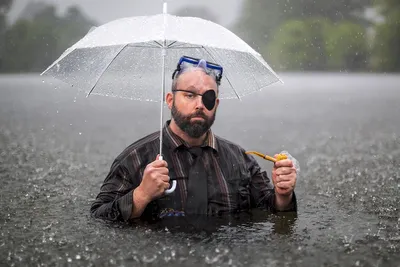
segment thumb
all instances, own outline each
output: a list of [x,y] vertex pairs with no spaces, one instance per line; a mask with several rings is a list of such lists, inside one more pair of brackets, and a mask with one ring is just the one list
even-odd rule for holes
[[[274,157],[276,160],[278,158],[278,154],[275,154]],[[274,169],[276,169],[276,161],[273,166]]]
[[160,156],[160,154],[157,154],[156,159],[157,160],[159,160]]

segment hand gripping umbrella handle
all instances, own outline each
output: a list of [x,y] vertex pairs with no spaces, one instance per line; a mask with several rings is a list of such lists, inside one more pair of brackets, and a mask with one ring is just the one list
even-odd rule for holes
[[[178,181],[174,180],[172,182],[172,186],[171,188],[166,190],[165,193],[167,195],[168,195],[174,192],[176,188],[177,182]],[[163,160],[163,157],[161,156],[159,156],[159,160]]]

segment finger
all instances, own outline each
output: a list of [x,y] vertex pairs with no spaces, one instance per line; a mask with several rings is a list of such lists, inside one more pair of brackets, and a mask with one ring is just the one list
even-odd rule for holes
[[161,181],[168,183],[169,183],[170,179],[171,178],[167,175],[161,175],[160,177]]
[[164,182],[162,186],[163,189],[164,187],[164,191],[169,189],[170,187],[170,183],[166,182]]
[[153,169],[156,174],[159,175],[169,175],[169,169],[165,167],[157,167]]
[[156,168],[165,167],[167,168],[168,166],[167,162],[164,160],[155,160],[157,161],[153,161],[151,164],[152,166]]
[[290,181],[294,183],[296,179],[296,178],[295,174],[291,173],[293,174],[285,175],[280,175],[276,177],[276,183],[282,182],[286,182]]
[[289,181],[284,181],[276,183],[276,187],[280,189],[286,190],[287,189],[292,189],[294,187],[293,182]]
[[288,175],[292,173],[293,172],[294,172],[293,168],[291,167],[280,167],[278,168],[277,168],[275,172],[277,176],[278,175]]
[[276,162],[274,163],[276,164],[274,164],[276,168],[285,167],[293,167],[293,162],[289,159],[283,159],[285,160],[280,160]]

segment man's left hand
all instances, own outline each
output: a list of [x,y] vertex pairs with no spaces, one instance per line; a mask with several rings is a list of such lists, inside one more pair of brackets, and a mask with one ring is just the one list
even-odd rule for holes
[[[273,183],[275,187],[275,192],[277,195],[289,197],[291,196],[294,190],[296,184],[297,172],[295,167],[293,163],[290,159],[283,159],[285,160],[280,160],[275,163],[272,172],[272,177]],[[274,156],[277,158],[277,155]]]

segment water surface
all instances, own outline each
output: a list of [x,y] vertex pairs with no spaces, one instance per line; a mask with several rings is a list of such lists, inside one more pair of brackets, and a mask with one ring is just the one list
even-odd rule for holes
[[[392,75],[354,74],[282,74],[285,83],[246,97],[242,101],[232,100],[221,101],[214,130],[217,134],[241,145],[245,148],[271,154],[287,150],[301,162],[301,172],[296,189],[299,207],[298,214],[268,215],[258,212],[238,218],[226,218],[203,220],[168,220],[163,223],[130,225],[119,223],[107,223],[92,219],[89,214],[90,205],[97,194],[114,158],[128,145],[144,135],[159,129],[159,104],[150,102],[146,103],[95,96],[87,98],[76,89],[48,79],[43,83],[39,75],[0,75],[0,177],[2,184],[0,191],[0,262],[7,266],[135,266],[142,265],[191,266],[400,266],[400,84],[400,77]],[[272,164],[259,159],[260,164],[270,173]]]

